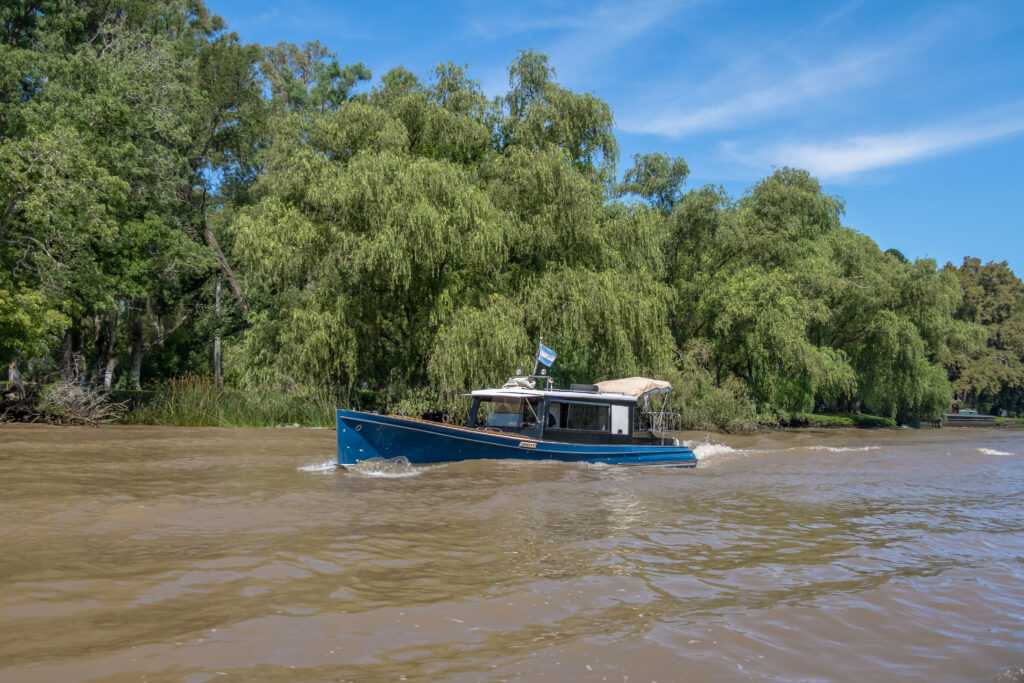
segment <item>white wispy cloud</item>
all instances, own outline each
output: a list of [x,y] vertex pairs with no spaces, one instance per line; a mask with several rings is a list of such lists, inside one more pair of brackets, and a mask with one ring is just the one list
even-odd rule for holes
[[784,78],[769,86],[754,89],[720,101],[691,109],[688,102],[668,106],[655,114],[633,114],[620,122],[620,128],[628,132],[660,135],[673,138],[679,138],[699,132],[728,129],[767,116],[785,112],[818,98],[871,83],[879,77],[880,67],[891,59],[890,55],[873,50],[858,54],[850,55],[827,64],[810,68]]
[[694,3],[681,0],[634,0],[630,2],[608,2],[600,4],[587,15],[581,25],[549,48],[549,54],[560,75],[570,81],[599,64],[617,50],[631,43],[686,6]]
[[897,38],[879,38],[835,49],[831,55],[816,54],[800,45],[799,34],[817,34],[858,8],[856,1],[763,49],[761,55],[736,47],[737,59],[703,82],[661,91],[661,96],[645,103],[641,109],[626,113],[619,119],[619,127],[626,132],[658,135],[676,139],[703,132],[732,129],[798,111],[804,111],[815,103],[828,100],[887,80],[917,53],[941,41],[942,37],[957,26],[956,15],[941,16],[921,24]]
[[998,139],[1024,132],[1024,101],[954,121],[895,132],[850,136],[837,140],[820,142],[786,142],[741,153],[735,143],[723,144],[724,151],[735,160],[751,166],[762,168],[771,165],[783,165],[804,168],[819,177],[829,180],[843,180],[866,171],[905,164],[992,142]]
[[[524,18],[504,17],[499,22],[477,17],[466,20],[472,32],[493,40],[509,35],[548,33],[552,34],[533,46],[547,54],[551,65],[555,67],[560,82],[572,86],[573,82],[586,76],[587,72],[598,68],[618,50],[632,43],[675,13],[700,0],[631,0],[627,2],[606,1],[598,4],[588,12],[572,14],[550,14],[536,13]],[[500,73],[496,69],[480,78],[487,91],[496,90],[508,81],[503,67]]]

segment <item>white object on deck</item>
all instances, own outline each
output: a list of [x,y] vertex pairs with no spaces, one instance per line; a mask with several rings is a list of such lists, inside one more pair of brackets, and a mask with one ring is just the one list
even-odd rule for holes
[[618,393],[636,397],[655,391],[661,392],[671,390],[671,385],[668,381],[639,377],[622,378],[595,383],[599,391],[607,393]]

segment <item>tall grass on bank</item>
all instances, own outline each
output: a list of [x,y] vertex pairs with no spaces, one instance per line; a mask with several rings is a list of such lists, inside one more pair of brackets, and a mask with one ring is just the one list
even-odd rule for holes
[[788,423],[789,427],[896,427],[896,421],[892,418],[856,413],[838,413],[836,414],[802,414],[794,415]]
[[251,427],[289,425],[334,427],[336,400],[325,392],[303,391],[288,393],[276,391],[248,391],[232,387],[218,390],[211,378],[187,376],[170,380],[160,387],[152,401],[138,407],[125,418],[128,423],[185,426]]

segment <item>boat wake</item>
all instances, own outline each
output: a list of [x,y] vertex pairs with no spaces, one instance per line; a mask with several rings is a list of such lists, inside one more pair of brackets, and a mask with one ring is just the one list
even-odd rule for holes
[[978,448],[974,449],[980,454],[989,455],[1005,456],[1014,455],[1014,453],[993,449],[984,448]]
[[393,478],[417,476],[433,467],[414,466],[404,455],[393,458],[370,458],[351,465],[344,466],[347,470],[364,476],[387,478]]
[[805,446],[790,448],[791,451],[802,450],[821,450],[831,452],[862,452],[866,451],[879,450],[880,446],[846,447],[836,447],[820,445],[813,446]]
[[297,468],[299,471],[324,473],[335,471],[338,467],[336,459],[331,459],[321,463],[308,465]]
[[724,444],[713,443],[706,439],[705,441],[697,443],[692,441],[686,441],[683,445],[691,449],[698,461],[702,460],[708,457],[722,454],[731,453],[742,452],[741,450],[733,448]]

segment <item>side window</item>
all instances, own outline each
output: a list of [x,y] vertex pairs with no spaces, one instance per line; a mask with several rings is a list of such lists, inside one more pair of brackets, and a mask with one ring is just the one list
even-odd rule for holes
[[567,429],[574,429],[592,431],[608,431],[609,423],[608,406],[603,405],[581,404],[569,404],[567,424]]
[[482,401],[478,413],[478,423],[489,427],[508,428],[514,428],[519,427],[522,419],[524,401],[520,399],[495,399],[487,402]]
[[568,403],[550,402],[547,420],[547,428],[592,431],[609,431],[609,406],[578,403]]

